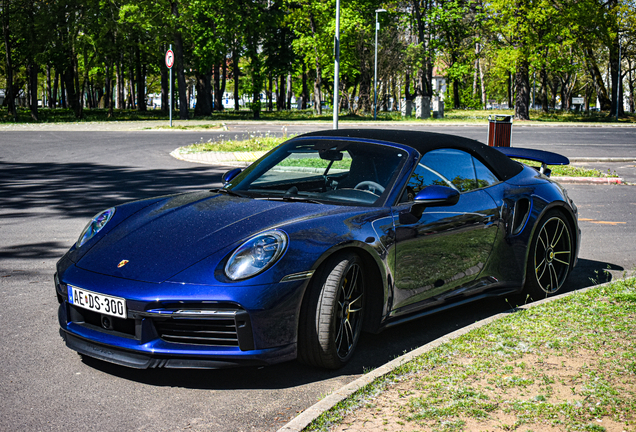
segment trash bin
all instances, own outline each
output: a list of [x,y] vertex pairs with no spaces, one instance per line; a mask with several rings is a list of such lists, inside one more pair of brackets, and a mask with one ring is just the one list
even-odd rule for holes
[[488,130],[488,138],[487,140],[488,146],[495,147],[511,147],[511,140],[513,117],[510,115],[493,114],[488,116],[489,125]]

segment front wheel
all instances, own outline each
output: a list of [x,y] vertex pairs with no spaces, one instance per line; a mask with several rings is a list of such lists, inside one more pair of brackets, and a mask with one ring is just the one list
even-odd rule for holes
[[299,328],[298,347],[299,361],[311,365],[335,370],[345,365],[352,356],[358,341],[362,328],[364,297],[364,285],[363,266],[361,258],[353,253],[345,253],[328,259],[317,273],[309,286],[307,296],[303,303]]
[[526,274],[526,293],[535,301],[553,294],[560,290],[570,272],[574,256],[571,225],[565,217],[558,211],[552,210],[545,215],[541,220],[531,242]]

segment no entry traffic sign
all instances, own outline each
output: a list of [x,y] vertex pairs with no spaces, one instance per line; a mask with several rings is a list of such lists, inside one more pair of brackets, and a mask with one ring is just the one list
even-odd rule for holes
[[170,48],[166,53],[165,58],[165,62],[167,67],[170,69],[173,67],[174,63],[174,54],[172,50]]

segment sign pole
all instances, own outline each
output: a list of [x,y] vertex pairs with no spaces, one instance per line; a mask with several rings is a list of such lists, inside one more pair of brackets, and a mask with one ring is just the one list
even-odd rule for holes
[[340,0],[336,0],[336,24],[334,44],[335,57],[334,62],[334,86],[333,109],[333,129],[338,130],[339,86],[339,78],[340,56]]
[[169,111],[170,127],[172,127],[172,105],[173,101],[172,92],[172,85],[173,79],[172,72],[172,68],[174,64],[174,54],[172,50],[172,44],[170,44],[170,48],[166,53],[165,59],[166,65],[169,70]]

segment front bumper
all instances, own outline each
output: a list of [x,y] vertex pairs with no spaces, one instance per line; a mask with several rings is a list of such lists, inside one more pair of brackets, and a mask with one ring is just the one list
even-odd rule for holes
[[263,352],[259,355],[248,358],[218,358],[167,356],[137,352],[97,343],[77,336],[70,332],[60,329],[60,333],[68,348],[84,355],[119,365],[137,369],[157,368],[218,369],[246,366],[261,366],[293,359],[296,357],[296,348],[295,344]]
[[[298,315],[302,298],[307,280],[293,281],[241,290],[237,289],[230,290],[211,286],[188,286],[172,284],[167,288],[158,285],[123,280],[82,270],[72,265],[56,275],[56,293],[60,304],[58,314],[61,335],[69,348],[85,355],[132,368],[220,368],[255,365],[267,365],[295,359]],[[107,321],[102,314],[69,304],[67,284],[127,299],[127,319],[108,317]],[[152,289],[158,296],[141,298],[139,293]],[[137,294],[137,298],[131,298],[131,293]]]

